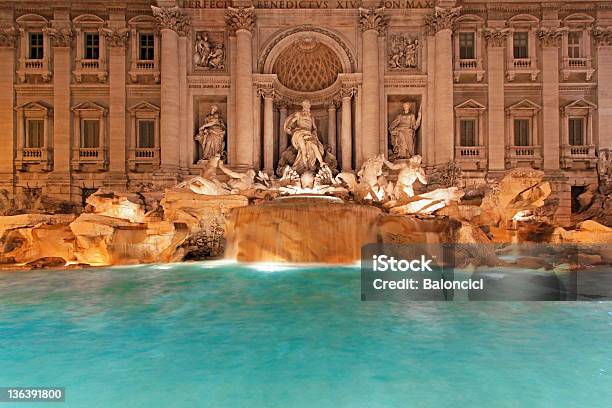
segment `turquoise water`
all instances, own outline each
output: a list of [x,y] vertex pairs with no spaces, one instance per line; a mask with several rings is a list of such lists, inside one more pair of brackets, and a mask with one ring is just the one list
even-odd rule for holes
[[361,302],[358,268],[264,270],[230,265],[184,264],[173,266],[150,266],[58,272],[26,272],[0,273],[0,386],[65,386],[67,407],[446,407],[612,407],[612,303],[599,302],[537,303],[450,302],[406,303]]

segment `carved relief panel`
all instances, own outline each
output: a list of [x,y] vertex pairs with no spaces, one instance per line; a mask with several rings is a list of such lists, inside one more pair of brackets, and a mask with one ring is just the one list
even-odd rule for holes
[[198,70],[218,72],[225,72],[227,67],[227,48],[225,45],[225,33],[222,31],[196,31],[194,38],[193,49],[193,59],[194,69]]
[[421,71],[422,47],[422,41],[419,34],[415,33],[390,33],[387,48],[387,70],[394,72],[417,71]]

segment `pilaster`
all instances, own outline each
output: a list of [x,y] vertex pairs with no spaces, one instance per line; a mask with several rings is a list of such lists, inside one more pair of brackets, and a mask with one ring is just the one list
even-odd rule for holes
[[485,39],[487,40],[488,76],[488,161],[488,167],[490,171],[501,171],[505,169],[505,108],[504,79],[504,48],[509,34],[508,30],[489,29],[484,32]]
[[117,190],[121,190],[127,188],[126,163],[126,142],[127,138],[126,125],[127,120],[126,115],[127,102],[126,89],[126,45],[129,35],[129,31],[125,26],[124,22],[119,22],[111,28],[105,29],[104,34],[110,49],[109,56],[109,118],[110,122],[109,135],[109,176],[104,183]]
[[0,89],[3,89],[0,93],[0,146],[3,146],[0,150],[0,188],[4,188],[13,194],[15,170],[14,165],[15,139],[14,119],[15,95],[14,87],[15,79],[15,60],[16,30],[11,26],[0,27]]
[[594,30],[593,35],[597,49],[598,71],[597,69],[598,83],[598,89],[597,93],[598,99],[598,125],[599,149],[612,149],[612,92],[610,91],[612,88],[612,28],[602,29],[604,28],[598,28]]

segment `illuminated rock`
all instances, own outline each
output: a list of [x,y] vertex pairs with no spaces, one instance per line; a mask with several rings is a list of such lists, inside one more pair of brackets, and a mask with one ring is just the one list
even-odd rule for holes
[[412,197],[401,203],[403,204],[389,209],[389,213],[396,215],[429,214],[432,214],[453,202],[459,202],[464,192],[455,187],[451,187],[449,188],[439,189]]
[[102,190],[98,190],[97,192],[89,196],[86,201],[89,206],[93,209],[93,213],[109,217],[128,220],[132,222],[144,222],[145,212],[143,207],[140,203],[141,200],[137,197],[131,197],[113,192],[106,192]]
[[535,209],[543,206],[545,199],[551,194],[551,187],[549,183],[543,180],[544,176],[544,172],[536,170],[523,168],[518,168],[509,171],[501,181],[498,186],[493,186],[490,191],[486,194],[481,205],[482,214],[477,221],[479,225],[504,226],[509,226],[517,214],[526,211]]

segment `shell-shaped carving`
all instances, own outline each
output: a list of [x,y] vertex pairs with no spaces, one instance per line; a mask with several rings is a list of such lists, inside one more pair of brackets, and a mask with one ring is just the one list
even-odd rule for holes
[[326,45],[317,41],[310,37],[305,37],[291,45],[280,54],[273,67],[273,72],[277,74],[279,82],[288,88],[296,91],[305,92],[312,92],[322,90],[330,86],[336,81],[338,74],[342,72],[342,65],[336,53]]

